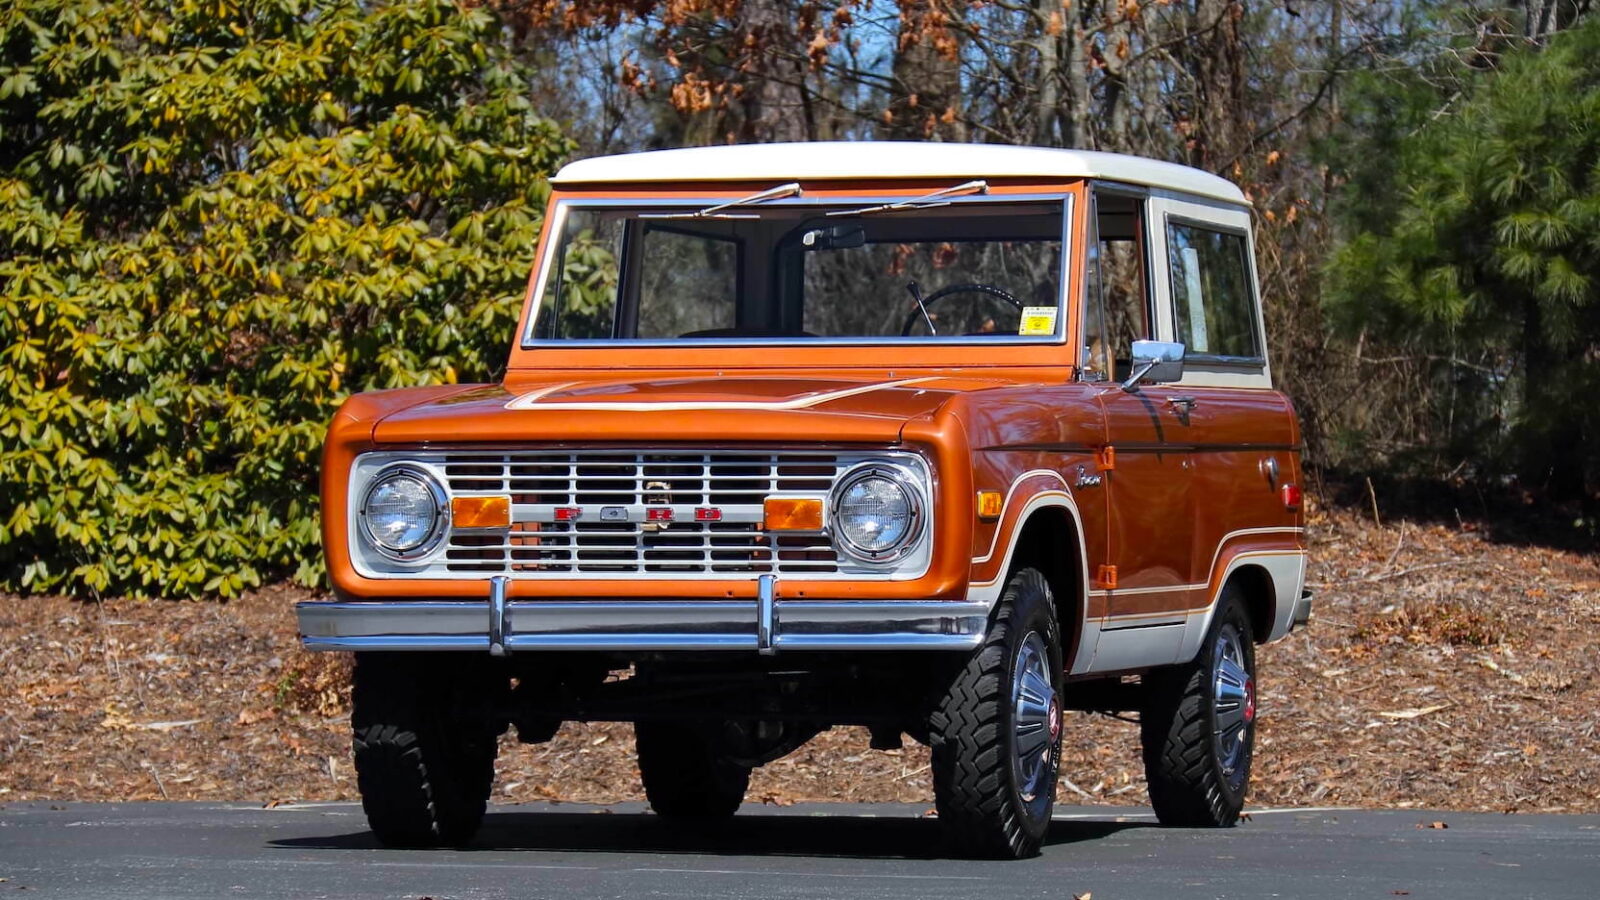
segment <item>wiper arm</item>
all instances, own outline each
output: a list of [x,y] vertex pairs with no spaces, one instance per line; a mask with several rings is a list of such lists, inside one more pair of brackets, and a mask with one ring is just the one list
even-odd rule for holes
[[800,183],[794,182],[780,185],[751,195],[710,206],[694,212],[682,213],[644,214],[639,218],[660,219],[740,218],[758,218],[752,214],[726,214],[724,210],[761,203],[770,200],[793,196],[799,196],[803,193]]
[[923,196],[891,203],[850,210],[836,210],[827,212],[826,216],[860,215],[946,205],[950,197],[976,193],[987,193],[988,187],[986,180],[974,180],[936,191]]
[[938,332],[925,304],[923,295],[917,282],[913,280],[906,285],[908,291],[916,302],[930,331],[931,335],[937,336]]

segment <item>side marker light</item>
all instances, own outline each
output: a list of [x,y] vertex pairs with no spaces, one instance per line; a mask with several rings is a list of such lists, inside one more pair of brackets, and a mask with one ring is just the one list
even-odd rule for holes
[[977,496],[977,511],[980,519],[992,521],[999,518],[1003,510],[1003,495],[997,491],[978,491]]
[[1290,510],[1298,510],[1302,503],[1302,492],[1300,487],[1293,483],[1284,483],[1280,489],[1280,493],[1285,509]]

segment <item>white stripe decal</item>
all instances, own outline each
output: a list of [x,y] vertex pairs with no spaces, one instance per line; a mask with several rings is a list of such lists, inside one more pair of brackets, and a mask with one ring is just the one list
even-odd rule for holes
[[[1208,597],[1205,606],[1167,612],[1147,613],[1128,613],[1121,615],[1106,615],[1106,621],[1125,618],[1195,615],[1208,612],[1215,603],[1215,597]],[[1166,593],[1209,589],[1212,581],[1208,582],[1168,587],[1136,589],[1119,589],[1111,593],[1115,596]],[[1230,571],[1241,560],[1254,557],[1305,557],[1309,554],[1304,550],[1244,550],[1232,557],[1229,562]],[[1211,565],[1210,574],[1214,579],[1217,569],[1217,563],[1223,548],[1229,539],[1237,535],[1251,533],[1301,532],[1305,529],[1247,529],[1226,535],[1218,548]]]
[[1071,493],[1065,478],[1058,471],[1047,469],[1033,469],[1018,475],[1007,490],[1006,496],[988,552],[984,556],[971,559],[974,565],[986,563],[994,556],[1002,530],[1001,525],[1005,520],[1005,511],[1011,504],[1012,497],[1022,482],[1033,477],[1052,477],[1061,483],[1063,489],[1070,499]]
[[[1278,527],[1243,529],[1231,532],[1222,537],[1214,554],[1209,571],[1211,575],[1215,574],[1217,562],[1223,549],[1232,538],[1255,534],[1302,534],[1306,530],[1301,527]],[[1171,586],[1131,589],[1118,589],[1114,592],[1097,590],[1089,592],[1089,596],[1106,596],[1114,593],[1118,596],[1180,592],[1203,589],[1210,586],[1209,578],[1207,582]],[[987,555],[972,560],[973,565],[984,564],[992,558],[999,535],[998,530]],[[972,582],[969,587],[985,587],[997,584],[998,579],[986,582]],[[1047,470],[1035,470],[1018,477],[1018,482],[1030,475],[1041,473],[1056,474]],[[1304,550],[1262,551],[1269,552],[1304,554]],[[1013,528],[1013,537],[1017,529]]]
[[[1107,615],[1104,620],[1108,629],[1134,627],[1127,625],[1114,626],[1110,623],[1128,620],[1148,620],[1172,618],[1180,621],[1188,617],[1209,614],[1215,604],[1215,597],[1207,599],[1206,605],[1187,609],[1146,613],[1127,613],[1120,615]],[[1287,557],[1303,559],[1309,554],[1303,550],[1246,550],[1231,557],[1223,579],[1226,583],[1228,575],[1243,561],[1254,558],[1282,558]],[[1118,595],[1181,590],[1185,588],[1162,588],[1137,591],[1119,590],[1113,593]],[[1187,586],[1192,590],[1208,588],[1209,583]],[[1152,621],[1144,624],[1158,624]]]
[[506,409],[519,410],[541,409],[569,411],[676,411],[699,410],[771,410],[775,411],[805,409],[832,401],[875,391],[940,380],[940,376],[930,376],[864,385],[780,401],[663,401],[659,402],[621,401],[565,402],[544,400],[547,396],[574,385],[570,383],[544,389],[515,398],[506,405]]
[[[1093,590],[1086,593],[1088,597],[1107,596],[1121,596],[1186,592],[1210,588],[1210,577],[1206,582],[1171,586],[1131,589],[1119,589],[1115,591]],[[1220,540],[1211,562],[1208,575],[1214,577],[1218,561],[1223,550],[1231,539],[1241,536],[1257,534],[1303,534],[1306,530],[1302,527],[1246,528],[1228,533]],[[1305,550],[1255,551],[1245,550],[1239,557],[1258,555],[1307,555]],[[987,555],[972,560],[974,565],[985,563],[992,558],[999,535],[998,530]],[[985,582],[969,582],[969,591],[976,588],[991,588],[999,583],[999,578]],[[1018,477],[1012,488],[1026,477],[1038,474],[1057,474],[1048,470],[1033,470]],[[1189,612],[1204,612],[1210,608],[1209,600],[1206,606],[1195,608]],[[1182,617],[1186,613],[1174,610],[1171,615]],[[1159,614],[1142,613],[1129,615],[1163,615]],[[1117,616],[1106,616],[1107,620],[1121,618]],[[1012,537],[1016,537],[1016,529],[1012,528]]]

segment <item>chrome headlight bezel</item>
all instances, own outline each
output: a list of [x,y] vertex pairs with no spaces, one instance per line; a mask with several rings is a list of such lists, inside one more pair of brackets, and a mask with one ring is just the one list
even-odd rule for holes
[[[450,531],[450,502],[445,488],[431,472],[416,465],[401,463],[386,466],[373,475],[363,490],[361,502],[357,509],[360,526],[358,530],[368,548],[392,562],[414,563],[425,559],[440,547]],[[382,542],[373,531],[367,510],[373,495],[381,486],[402,478],[416,481],[424,487],[434,504],[434,520],[421,542],[409,548],[397,549]]]
[[[926,512],[921,480],[915,473],[894,464],[874,461],[855,466],[839,478],[829,496],[828,507],[829,530],[838,549],[854,561],[874,566],[890,566],[903,559],[920,545],[926,526]],[[905,498],[910,518],[904,535],[894,544],[882,550],[865,549],[853,542],[840,521],[845,494],[857,484],[870,478],[880,478],[894,485]]]

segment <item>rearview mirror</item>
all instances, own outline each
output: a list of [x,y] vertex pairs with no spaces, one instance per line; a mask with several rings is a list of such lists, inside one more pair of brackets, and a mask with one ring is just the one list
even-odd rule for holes
[[1184,344],[1149,340],[1137,340],[1132,343],[1131,360],[1131,373],[1122,386],[1123,391],[1136,392],[1141,382],[1160,383],[1176,382],[1183,378]]
[[836,224],[825,227],[820,227],[806,231],[801,238],[801,244],[807,250],[822,250],[845,249],[860,247],[866,243],[864,226],[858,224]]

